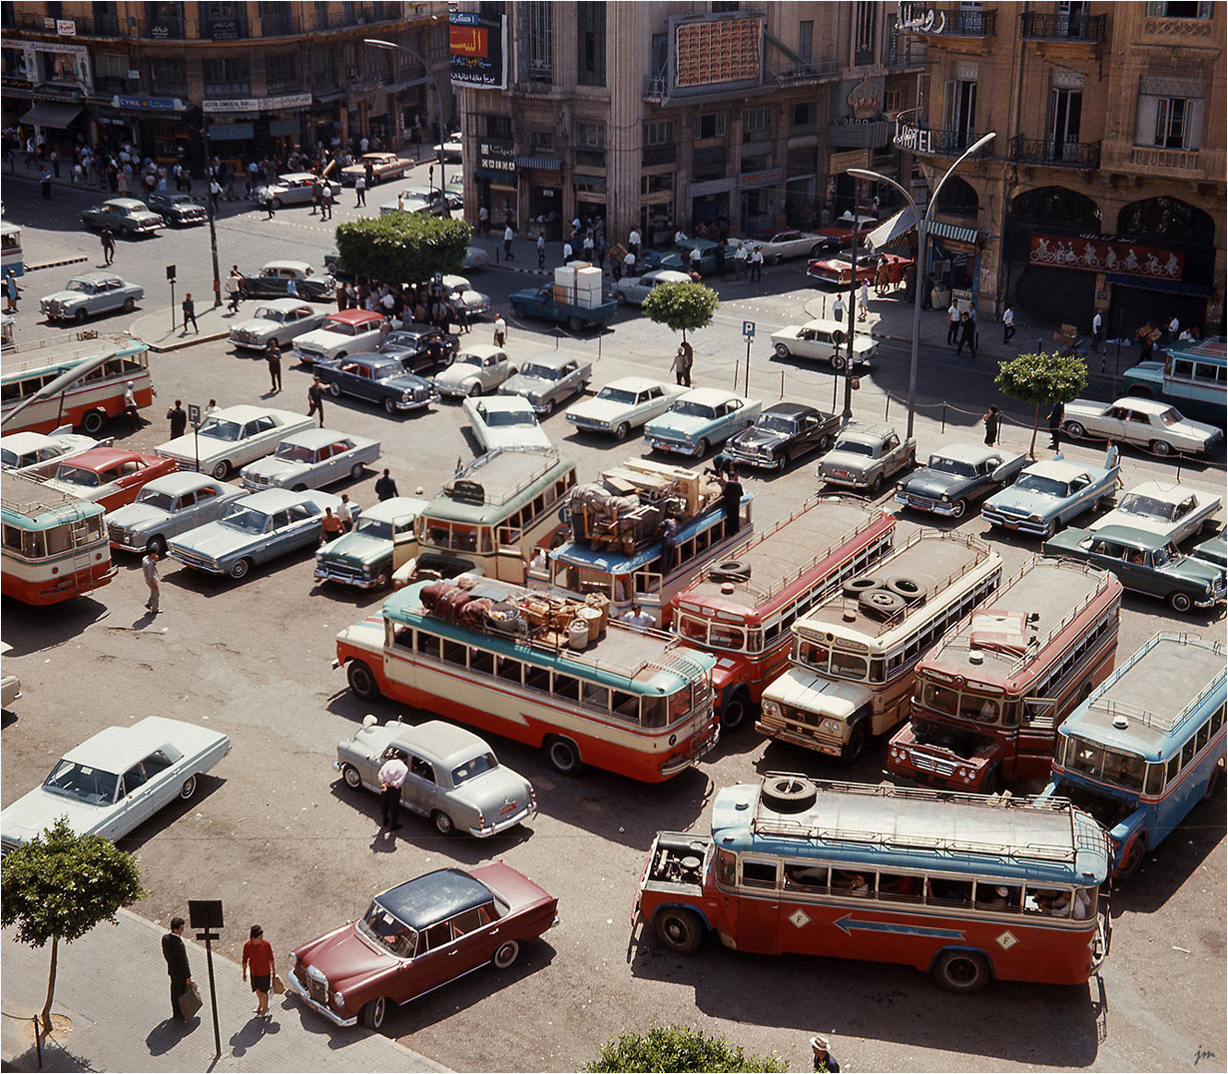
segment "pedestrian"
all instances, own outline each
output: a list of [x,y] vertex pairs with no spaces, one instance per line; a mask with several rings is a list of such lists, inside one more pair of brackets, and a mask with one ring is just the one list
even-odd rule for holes
[[186,949],[182,936],[186,921],[180,916],[176,916],[171,919],[169,932],[162,936],[162,949],[170,981],[172,1015],[179,1021],[187,1022],[190,1018],[182,1012],[179,1001],[181,996],[191,988],[195,987],[191,975]]
[[333,513],[331,506],[326,506],[324,515],[321,521],[321,527],[319,537],[319,545],[329,543],[342,535],[344,531],[344,525],[339,515]]
[[312,183],[311,192],[311,211],[308,215],[315,216],[319,211],[319,207],[321,192],[321,187],[318,180]]
[[725,533],[727,537],[736,535],[740,528],[740,511],[744,490],[738,478],[736,466],[731,465],[726,479],[723,484],[721,493],[725,519]]
[[321,379],[316,375],[308,390],[309,409],[307,413],[308,418],[318,413],[319,427],[323,428],[324,424],[323,397],[323,387]]
[[1016,331],[1014,321],[1015,317],[1012,305],[1008,303],[1002,315],[1003,333],[1003,343],[1008,344]]
[[879,262],[876,272],[875,279],[875,292],[877,297],[884,297],[888,291],[889,276],[887,262],[885,259]]
[[623,260],[623,271],[629,278],[635,274],[637,269],[637,256],[635,252],[629,249]]
[[960,334],[957,349],[957,355],[961,355],[965,344],[969,347],[971,357],[976,358],[976,325],[971,312],[966,312],[961,315]]
[[840,1068],[839,1063],[828,1053],[829,1043],[827,1038],[820,1035],[811,1037],[811,1043],[813,1058],[813,1070],[822,1074],[839,1074]]
[[765,261],[761,246],[756,242],[749,255],[750,275],[750,281],[755,282],[761,280],[762,272]]
[[125,414],[131,424],[131,428],[134,432],[140,425],[140,421],[137,404],[134,393],[135,385],[134,381],[127,381],[123,397],[123,405]]
[[273,198],[266,195],[264,205],[267,214],[265,220],[272,220],[274,217],[275,210]]
[[690,269],[693,275],[700,274],[702,259],[702,252],[699,247],[698,242],[690,249],[689,260]]
[[158,552],[154,548],[150,548],[141,562],[143,577],[149,589],[149,599],[144,606],[155,616],[159,614],[160,590],[160,582],[157,565],[159,560]]
[[961,315],[959,308],[955,300],[952,299],[947,311],[948,321],[948,328],[947,341],[948,345],[952,345],[956,344],[960,333]]
[[219,200],[223,189],[215,174],[215,178],[211,179],[209,187],[210,203],[213,214],[216,215],[219,207]]
[[401,828],[399,821],[401,801],[401,790],[408,772],[404,751],[396,750],[380,768],[377,775],[381,794],[382,824],[391,832]]
[[1000,415],[998,406],[991,404],[987,412],[981,419],[985,426],[985,444],[992,447],[996,443],[999,431]]
[[271,386],[271,392],[279,393],[282,389],[281,352],[277,339],[272,339],[269,344],[266,353],[266,358]]
[[365,206],[366,186],[366,181],[365,176],[360,174],[356,178],[355,182],[356,202],[356,207]]
[[287,278],[287,297],[299,298],[299,294],[297,288],[297,283],[295,277],[291,276]]
[[333,214],[334,194],[332,184],[326,181],[322,185],[321,210],[321,219],[331,221]]
[[512,249],[512,243],[514,236],[514,230],[509,222],[505,228],[503,237],[504,251],[505,259],[515,259]]
[[1167,342],[1171,343],[1176,341],[1178,337],[1180,329],[1180,323],[1178,317],[1174,315],[1168,325],[1168,331]]
[[501,314],[498,314],[494,322],[493,329],[493,339],[495,347],[501,347],[505,346],[507,327],[506,322]]
[[169,408],[166,416],[170,423],[170,434],[172,440],[185,435],[188,417],[187,412],[183,409],[181,399],[176,399],[173,407]]
[[642,630],[654,627],[656,622],[653,616],[643,611],[640,604],[633,603],[630,609],[620,617],[620,621],[629,625],[634,629]]
[[629,235],[628,244],[628,249],[638,262],[642,240],[642,237],[638,227],[633,227]]
[[869,311],[869,290],[868,281],[863,279],[859,293],[858,300],[858,321],[866,321]]
[[668,516],[662,524],[660,542],[661,540],[660,569],[663,579],[670,573],[676,561],[676,549],[677,535],[680,527],[678,521]]
[[228,296],[228,308],[230,312],[237,314],[242,297],[241,282],[244,278],[242,273],[238,269],[236,264],[232,266],[225,285]]
[[18,301],[22,290],[17,283],[15,268],[11,267],[7,271],[5,279],[5,289],[7,304],[7,313],[15,313],[18,311]]
[[264,938],[261,926],[253,925],[250,930],[250,938],[244,945],[242,952],[242,977],[244,981],[248,980],[248,972],[250,967],[251,990],[256,993],[258,1005],[254,1012],[259,1017],[270,1017],[269,999],[275,967],[275,955],[272,945]]
[[715,258],[716,274],[720,277],[724,277],[727,272],[727,246],[726,242],[722,240],[717,243],[714,254]]
[[745,242],[740,242],[734,254],[735,266],[735,279],[745,279],[747,274],[748,252]]
[[478,228],[478,233],[488,236],[490,229],[490,216],[488,207],[485,204],[479,207]]
[[457,302],[455,309],[456,321],[460,332],[467,334],[471,331],[470,314],[468,309],[463,300]]
[[1061,451],[1061,441],[1062,423],[1064,419],[1064,403],[1059,399],[1054,402],[1047,416],[1047,421],[1051,439],[1050,449]]
[[54,173],[55,178],[60,178],[60,159],[58,149],[54,147],[50,155],[50,159]]
[[115,247],[114,231],[108,226],[103,228],[100,237],[100,241],[104,257],[104,264],[108,266],[113,263]]
[[1105,469],[1113,469],[1120,467],[1120,449],[1115,441],[1109,440],[1107,444],[1105,463]]
[[843,324],[846,309],[842,293],[837,293],[832,308],[832,315],[834,320],[838,323]]
[[202,416],[202,423],[207,420],[217,412],[219,408],[215,399],[210,398]]
[[1098,352],[1103,339],[1103,318],[1100,310],[1097,308],[1092,321],[1092,341],[1091,345],[1094,352]]
[[44,171],[41,181],[41,195],[44,200],[51,200],[51,175],[50,171]]
[[352,531],[353,527],[353,509],[350,503],[348,494],[342,493],[336,514],[341,521],[343,532],[348,533]]
[[184,333],[186,336],[189,320],[195,332],[199,335],[199,328],[196,320],[195,311],[195,305],[190,292],[188,292],[183,300],[182,305]]
[[546,250],[546,243],[543,230],[538,236],[536,243],[538,265],[539,271],[545,270]]
[[572,261],[574,255],[573,252],[573,248],[570,239],[564,240],[562,248],[562,256],[563,264],[566,265]]
[[382,475],[375,483],[374,487],[378,500],[382,502],[398,495],[397,487],[394,479],[391,478],[389,468],[384,468]]
[[677,385],[691,388],[691,370],[693,363],[693,351],[689,344],[683,342],[678,348],[669,371],[675,372]]

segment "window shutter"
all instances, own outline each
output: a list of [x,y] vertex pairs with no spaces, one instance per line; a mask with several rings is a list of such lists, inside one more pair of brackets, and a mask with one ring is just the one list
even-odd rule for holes
[[1190,150],[1196,150],[1200,148],[1203,120],[1204,99],[1199,98],[1191,98],[1186,101],[1187,114],[1186,119],[1186,148]]
[[1150,95],[1140,95],[1138,99],[1138,111],[1135,144],[1140,145],[1157,145],[1156,134],[1156,125],[1158,98]]

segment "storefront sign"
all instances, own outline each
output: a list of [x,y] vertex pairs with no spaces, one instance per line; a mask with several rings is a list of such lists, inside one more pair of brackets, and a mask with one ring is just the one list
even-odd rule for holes
[[209,25],[209,37],[213,40],[236,40],[240,38],[240,20],[233,18],[214,18]]
[[870,149],[857,149],[840,152],[834,152],[830,153],[829,174],[835,175],[846,171],[850,168],[868,168],[870,164]]
[[208,135],[211,140],[248,140],[254,138],[254,123],[234,123],[232,124],[210,124],[208,128]]
[[155,39],[164,40],[169,38],[170,34],[170,28],[166,26],[150,26],[150,36]]
[[777,185],[784,179],[784,171],[781,167],[747,173],[743,173],[738,176],[738,188],[743,189]]
[[1176,252],[1125,242],[1032,235],[1028,260],[1033,265],[1065,268],[1091,272],[1107,272],[1137,276],[1145,278],[1179,281],[1183,279],[1184,255]]
[[478,141],[478,168],[490,172],[501,172],[514,173],[516,169],[516,155],[513,141],[502,139],[487,139]]
[[449,12],[449,27],[450,74],[453,85],[506,89],[508,85],[507,60],[506,18],[484,18],[469,12]]
[[901,2],[898,6],[895,28],[897,31],[933,34],[942,34],[945,27],[945,13],[933,9],[922,3]]
[[215,99],[203,101],[201,105],[203,112],[210,113],[257,112],[309,107],[312,103],[312,95],[308,93],[256,99]]
[[55,28],[57,36],[66,37],[76,37],[75,21],[68,19],[57,19],[55,23]]
[[181,99],[161,98],[147,98],[131,96],[117,95],[112,98],[112,107],[147,111],[183,111],[185,107]]

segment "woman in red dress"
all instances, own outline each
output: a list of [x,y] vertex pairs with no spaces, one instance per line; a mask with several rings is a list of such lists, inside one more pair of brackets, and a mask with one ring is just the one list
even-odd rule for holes
[[247,981],[249,966],[251,971],[251,986],[258,998],[258,1006],[254,1011],[259,1017],[269,1017],[269,996],[272,978],[275,972],[275,955],[271,944],[263,936],[263,929],[258,925],[252,925],[250,932],[250,939],[244,945],[242,955],[242,969],[243,979]]

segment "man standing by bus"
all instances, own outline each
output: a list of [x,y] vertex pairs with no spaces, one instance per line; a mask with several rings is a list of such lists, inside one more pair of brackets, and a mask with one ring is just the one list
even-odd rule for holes
[[144,604],[153,616],[159,615],[160,589],[160,581],[157,566],[159,558],[156,550],[150,549],[141,561],[143,577],[149,589],[149,600]]
[[740,527],[740,507],[744,490],[738,478],[736,467],[731,466],[727,478],[722,485],[722,496],[725,518],[725,533],[727,537],[736,535]]

